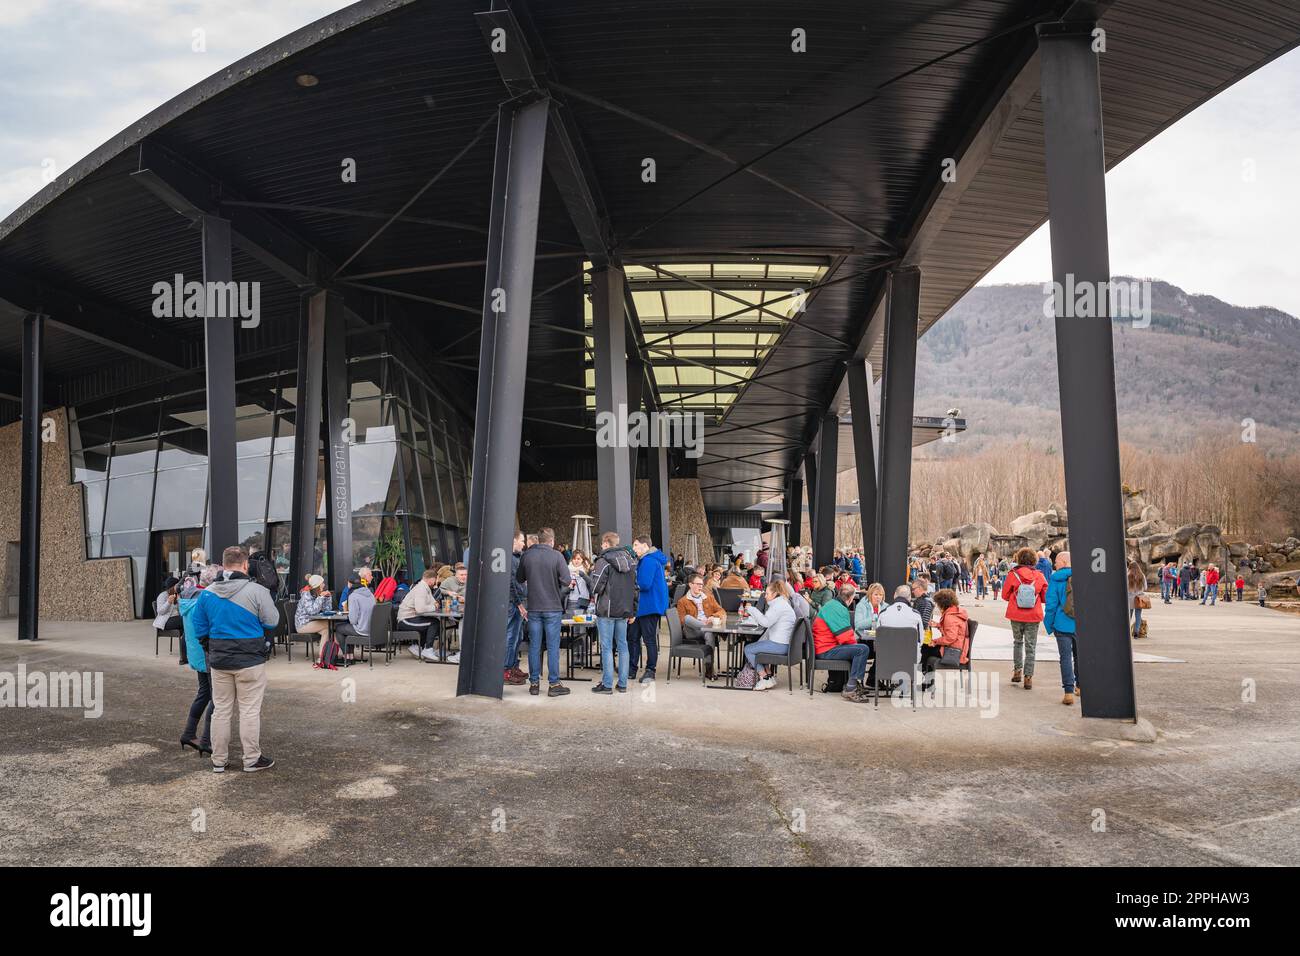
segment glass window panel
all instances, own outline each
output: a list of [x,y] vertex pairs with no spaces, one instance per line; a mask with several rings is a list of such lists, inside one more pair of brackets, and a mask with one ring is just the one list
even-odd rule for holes
[[86,482],[83,486],[83,491],[85,522],[85,530],[88,535],[98,535],[101,529],[106,491],[106,482],[102,481]]
[[268,504],[268,521],[292,521],[294,475],[293,454],[276,454],[273,459],[270,492]]
[[[423,507],[421,501],[421,490],[415,464],[415,454],[407,445],[399,444],[405,495],[405,510],[414,513],[423,513]],[[401,507],[400,497],[394,507],[393,511]]]
[[351,446],[350,465],[351,495],[354,515],[382,512],[386,510],[395,510],[397,485],[396,470],[398,444],[390,442],[373,443],[365,442]]
[[69,420],[70,440],[70,446],[75,449],[105,444],[111,439],[112,415],[103,415],[87,418],[76,415],[74,410],[73,417]]
[[237,420],[236,427],[237,456],[241,458],[265,455],[271,453],[272,433],[274,417],[268,414],[264,414],[254,417]]
[[267,482],[270,465],[270,457],[240,459],[237,463],[238,499],[238,513],[240,522],[251,522],[264,523],[265,517],[267,490]]
[[145,564],[148,552],[149,534],[145,531],[104,535],[102,557],[131,557],[134,576],[134,600],[137,615],[144,613],[143,593],[145,577]]
[[73,452],[71,458],[73,473],[73,481],[83,482],[101,480],[107,477],[109,449],[106,445]]
[[110,471],[113,478],[134,474],[151,473],[155,467],[155,458],[158,441],[152,438],[145,441],[114,443]]
[[114,433],[113,437],[118,441],[152,435],[158,431],[159,409],[159,402],[150,402],[146,404],[117,410],[113,425]]
[[87,559],[96,559],[100,557],[100,551],[102,540],[101,535],[91,535],[86,538]]
[[163,437],[157,465],[159,469],[200,464],[206,465],[207,457],[207,433],[198,429],[191,429],[167,435]]
[[411,517],[409,521],[411,548],[407,565],[407,571],[406,580],[411,581],[417,581],[429,565],[429,557],[425,521],[417,517]]
[[384,403],[377,399],[350,402],[349,415],[355,421],[355,437],[358,442],[391,441],[396,440],[396,429],[390,422],[389,415]]
[[270,525],[270,546],[268,550],[281,581],[281,590],[285,590],[291,563],[291,526],[288,521]]
[[385,360],[378,358],[369,358],[348,364],[348,377],[350,388],[350,397],[352,400],[377,397],[384,393],[384,368]]
[[171,396],[164,401],[162,423],[163,430],[169,430],[188,426],[202,428],[206,428],[206,395],[203,389]]
[[353,518],[353,560],[348,572],[363,567],[376,568],[376,547],[381,536],[386,536],[394,532],[401,534],[400,520],[393,516],[367,515]]
[[104,529],[105,533],[141,530],[149,528],[151,498],[153,487],[154,475],[149,473],[121,478],[114,478],[109,482],[108,497]]
[[421,483],[423,491],[424,505],[426,515],[436,521],[443,521],[443,511],[434,463],[430,458],[420,455],[418,462],[421,474]]
[[240,543],[250,554],[263,550],[265,527],[261,522],[240,522],[238,529]]
[[295,422],[289,417],[281,415],[278,422],[278,430],[274,442],[274,452],[279,453],[283,452],[292,454],[294,449],[295,433]]
[[200,464],[158,473],[152,522],[153,529],[168,529],[197,527],[204,523],[207,483],[207,464]]

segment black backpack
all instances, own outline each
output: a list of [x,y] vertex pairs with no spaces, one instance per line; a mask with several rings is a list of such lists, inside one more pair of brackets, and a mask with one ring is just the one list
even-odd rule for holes
[[274,596],[280,591],[280,578],[273,565],[268,559],[262,557],[250,558],[249,565],[249,576],[268,590]]
[[827,679],[821,690],[825,693],[842,693],[845,688],[848,672],[843,670],[836,670],[827,672]]

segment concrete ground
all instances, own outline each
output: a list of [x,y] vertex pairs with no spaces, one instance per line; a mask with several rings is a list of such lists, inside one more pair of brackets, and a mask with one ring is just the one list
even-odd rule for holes
[[[68,709],[0,709],[0,865],[27,864],[852,864],[1295,864],[1300,862],[1300,696],[1300,618],[1246,604],[1164,607],[1157,600],[1143,649],[1189,663],[1136,665],[1140,711],[1160,733],[1155,743],[1130,743],[1061,704],[1058,667],[1045,663],[1031,692],[1008,683],[1009,663],[976,662],[985,690],[997,686],[996,707],[875,708],[780,688],[762,694],[704,689],[688,663],[680,678],[611,698],[589,694],[590,683],[574,682],[569,698],[529,697],[524,687],[509,687],[504,701],[454,698],[456,667],[423,665],[404,653],[392,664],[321,673],[301,658],[273,660],[263,716],[263,748],[279,762],[269,773],[212,775],[194,751],[180,752],[178,739],[196,680],[173,656],[154,656],[150,624],[91,625],[45,622],[37,645],[18,644],[13,622],[0,623],[0,672],[98,670],[104,678],[104,711],[97,720]],[[1002,603],[969,606],[980,621],[1001,622]]]

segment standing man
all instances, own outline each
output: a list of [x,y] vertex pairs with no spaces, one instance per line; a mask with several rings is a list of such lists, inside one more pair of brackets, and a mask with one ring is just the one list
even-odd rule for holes
[[644,640],[646,651],[646,668],[640,680],[642,684],[655,682],[658,653],[658,633],[661,616],[667,611],[669,598],[664,569],[667,557],[654,546],[649,535],[634,538],[633,550],[638,558],[637,573],[638,596],[637,615],[629,621],[629,677],[634,680],[640,659],[641,645]]
[[626,693],[629,669],[628,648],[628,622],[636,620],[638,596],[637,575],[637,559],[632,550],[620,544],[620,535],[610,530],[601,536],[602,552],[594,564],[591,576],[591,595],[595,605],[596,620],[602,667],[602,681],[591,689],[596,694],[611,694],[614,688],[613,656],[616,649],[618,658],[618,693]]
[[570,569],[562,551],[556,549],[554,530],[544,527],[538,534],[538,543],[526,549],[520,557],[515,580],[527,586],[524,616],[528,626],[530,671],[526,676],[529,683],[529,693],[535,696],[540,693],[541,657],[542,640],[546,641],[547,655],[548,697],[557,697],[569,694],[570,690],[559,682],[559,642],[565,597],[571,585]]
[[269,769],[275,762],[260,751],[260,713],[267,680],[265,666],[272,646],[267,633],[279,623],[279,613],[268,590],[248,577],[248,553],[238,546],[230,546],[223,553],[223,577],[200,592],[192,617],[194,632],[206,652],[214,700],[211,724],[213,773],[226,771],[233,709],[238,702],[240,714],[240,733],[245,773]]
[[526,597],[527,593],[526,585],[519,581],[518,574],[521,557],[525,547],[525,535],[520,531],[514,535],[512,550],[510,586],[510,605],[507,621],[507,637],[503,676],[504,684],[521,685],[527,682],[527,676],[518,666],[518,651],[527,617]]

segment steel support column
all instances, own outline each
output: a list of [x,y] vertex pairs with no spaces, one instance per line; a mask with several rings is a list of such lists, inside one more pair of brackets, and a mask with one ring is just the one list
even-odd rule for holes
[[[224,548],[240,543],[238,529],[235,362],[234,331],[238,317],[204,315],[207,434],[208,446],[209,553],[213,561],[220,562]],[[217,216],[203,215],[198,218],[201,225],[203,277],[206,289],[213,288],[212,283],[228,283],[232,281],[230,222]],[[210,304],[218,297],[210,295],[205,300]]]
[[817,476],[817,464],[814,452],[810,449],[804,458],[804,482],[807,498],[810,535],[810,541],[813,535],[813,530],[816,526],[817,492],[818,487]]
[[835,529],[837,489],[837,470],[839,419],[837,415],[829,415],[823,418],[818,439],[817,462],[817,509],[812,521],[813,552],[815,564],[820,567],[832,564],[835,545]]
[[592,270],[592,292],[597,432],[597,470],[599,533],[614,529],[626,545],[632,538],[631,478],[629,471],[631,459],[626,446],[627,433],[628,395],[626,348],[626,329],[623,299],[624,276],[622,270],[614,267],[600,267]]
[[880,477],[877,495],[877,533],[875,577],[885,586],[887,598],[891,599],[895,588],[906,581],[909,525],[911,468],[920,278],[920,271],[915,267],[907,267],[891,272],[886,312],[885,349],[882,388],[882,419],[880,431]]
[[293,595],[303,583],[304,576],[315,571],[315,524],[319,510],[317,497],[320,439],[322,414],[323,366],[325,335],[326,292],[318,292],[308,299],[300,321],[295,406],[293,516],[291,527],[291,565],[288,592]]
[[1083,716],[1136,720],[1135,690],[1127,606],[1126,567],[1111,319],[1108,306],[1109,272],[1102,117],[1097,55],[1092,48],[1092,22],[1065,22],[1038,26],[1053,277],[1059,287],[1093,287],[1098,315],[1073,317],[1061,314],[1062,298],[1057,297],[1056,334],[1063,448],[1081,683],[1090,690],[1082,699]]
[[489,226],[470,499],[469,575],[462,628],[457,693],[501,698],[512,547],[516,512],[533,278],[549,101],[544,98],[521,104],[518,100],[503,104],[499,112]]
[[666,553],[671,554],[669,478],[669,448],[656,444],[647,449],[647,453],[650,518],[650,533],[655,544]]
[[871,393],[872,382],[870,364],[851,358],[847,371],[851,412],[863,553],[867,577],[874,580],[879,572],[875,555],[878,485]]
[[44,315],[29,313],[23,317],[22,344],[23,348],[22,393],[20,523],[20,552],[21,568],[11,571],[19,580],[19,607],[18,640],[37,640],[38,636],[42,465],[41,421],[43,389],[43,347]]
[[350,489],[350,429],[345,427],[349,414],[349,397],[346,324],[343,299],[336,293],[327,291],[320,294],[323,298],[325,347],[324,353],[325,409],[327,432],[325,464],[326,523],[329,582],[334,594],[341,594],[353,569],[352,507]]
[[[643,400],[643,387],[646,369],[645,363],[636,355],[635,343],[626,360],[627,408],[629,414],[643,410],[645,404]],[[628,453],[629,467],[630,508],[635,504],[637,478],[643,449],[640,444],[629,443]],[[653,467],[653,457],[647,460],[648,467]]]
[[802,529],[802,525],[804,486],[803,480],[795,472],[789,479],[784,504],[784,516],[789,523],[787,545],[799,546]]

